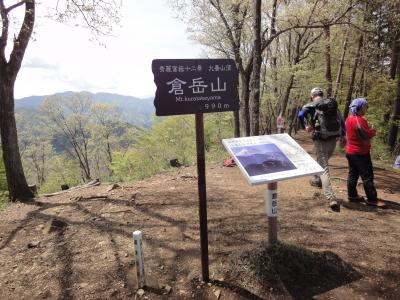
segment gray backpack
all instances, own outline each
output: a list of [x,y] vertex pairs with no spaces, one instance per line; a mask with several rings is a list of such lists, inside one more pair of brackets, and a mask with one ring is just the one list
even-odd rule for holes
[[340,116],[338,112],[338,106],[337,101],[333,98],[329,98],[321,100],[315,104],[314,125],[314,137],[317,139],[326,139],[334,137],[339,137],[341,130],[341,125]]

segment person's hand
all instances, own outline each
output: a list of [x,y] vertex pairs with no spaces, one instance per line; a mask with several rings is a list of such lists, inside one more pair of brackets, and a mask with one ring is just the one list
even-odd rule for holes
[[305,128],[306,132],[310,133],[311,132],[313,131],[313,127],[311,126],[306,126]]
[[346,142],[346,137],[345,136],[341,136],[339,140],[339,142],[340,146],[344,147],[345,146],[347,141]]

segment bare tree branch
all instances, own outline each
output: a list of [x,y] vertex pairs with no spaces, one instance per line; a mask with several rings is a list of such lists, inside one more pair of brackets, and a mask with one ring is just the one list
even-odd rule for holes
[[6,12],[7,14],[14,9],[24,4],[25,4],[26,0],[25,0],[23,1],[22,1],[10,6],[11,7],[6,8]]
[[35,0],[24,0],[25,6],[25,13],[23,22],[17,38],[14,41],[14,46],[10,56],[9,64],[9,68],[11,76],[15,79],[20,68],[26,49],[31,37],[33,30],[35,19]]

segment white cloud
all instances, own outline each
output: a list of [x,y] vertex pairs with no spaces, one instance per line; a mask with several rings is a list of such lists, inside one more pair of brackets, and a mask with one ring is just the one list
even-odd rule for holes
[[251,148],[243,148],[243,149],[235,155],[240,156],[250,156],[258,153],[253,149]]
[[31,41],[28,47],[23,64],[17,79],[15,93],[16,98],[32,95],[41,95],[68,90],[78,91],[82,90],[111,92],[140,97],[154,95],[155,87],[151,70],[151,60],[158,58],[197,58],[202,49],[188,40],[184,25],[172,17],[172,12],[165,4],[163,0],[141,1],[130,1],[124,1],[122,27],[115,33],[117,37],[109,37],[103,40],[107,44],[106,49],[90,41],[90,32],[81,28],[63,25],[47,19],[37,18],[38,23],[36,27],[35,41]]
[[59,69],[59,65],[57,64],[51,63],[43,58],[39,57],[26,57],[28,58],[24,59],[22,66],[24,68],[42,69],[53,70],[57,70]]

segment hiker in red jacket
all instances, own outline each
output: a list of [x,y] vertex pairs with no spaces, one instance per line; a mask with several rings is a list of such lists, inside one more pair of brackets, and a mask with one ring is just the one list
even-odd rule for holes
[[347,184],[348,194],[348,200],[352,202],[357,202],[364,201],[364,198],[358,195],[356,187],[357,185],[358,178],[361,177],[367,198],[365,202],[369,205],[380,207],[385,206],[384,202],[378,200],[376,190],[374,184],[374,176],[372,163],[370,154],[371,142],[370,143],[371,138],[375,136],[376,132],[375,128],[370,128],[364,117],[368,109],[368,104],[366,98],[358,98],[351,101],[350,108],[351,113],[346,120],[346,133],[347,137],[346,152],[346,159],[347,157],[349,167]]

